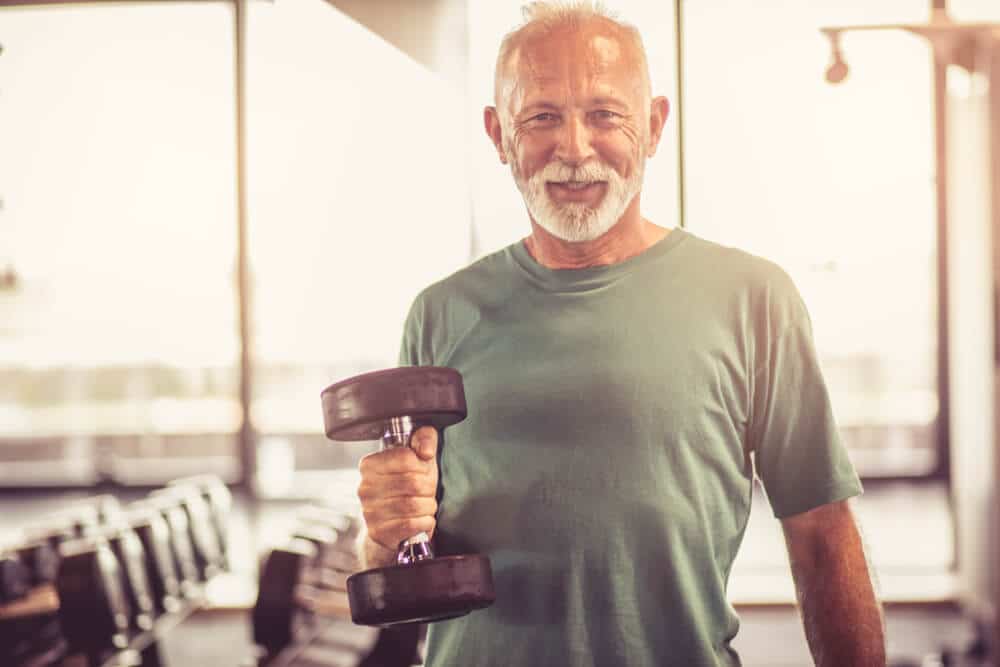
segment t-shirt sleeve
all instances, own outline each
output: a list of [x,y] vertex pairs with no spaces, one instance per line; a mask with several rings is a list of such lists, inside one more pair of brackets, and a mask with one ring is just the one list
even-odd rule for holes
[[423,342],[424,310],[424,294],[422,293],[416,297],[411,306],[404,322],[403,331],[398,358],[398,366],[406,366],[431,365],[430,361],[426,359],[425,346]]
[[780,270],[767,284],[756,310],[754,372],[750,442],[757,470],[776,517],[783,518],[860,494],[863,487],[840,439],[833,415],[827,388],[820,369],[807,310],[796,288],[787,274]]

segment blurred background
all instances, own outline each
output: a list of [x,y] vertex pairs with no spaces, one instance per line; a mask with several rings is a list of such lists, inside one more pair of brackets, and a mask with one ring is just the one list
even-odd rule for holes
[[[319,392],[337,379],[395,364],[403,317],[422,287],[524,236],[529,227],[519,194],[481,129],[482,107],[491,103],[493,65],[501,37],[519,22],[521,0],[223,0],[198,2],[0,2],[0,533],[13,535],[75,500],[103,492],[129,502],[174,479],[207,472],[226,482],[234,495],[230,528],[233,570],[244,575],[187,622],[217,634],[179,665],[237,665],[252,643],[244,613],[253,603],[259,556],[287,535],[291,513],[304,502],[353,503],[358,461],[374,444],[332,444],[323,437]],[[851,69],[837,86],[824,76],[834,57],[823,27],[928,23],[935,8],[961,24],[1000,22],[996,0],[685,1],[620,0],[604,3],[641,29],[649,57],[654,93],[669,97],[672,109],[660,151],[648,166],[643,197],[646,218],[772,259],[787,269],[805,297],[843,439],[868,491],[856,506],[888,609],[890,652],[897,664],[946,664],[948,652],[973,660],[995,608],[993,229],[997,219],[998,109],[997,27],[975,30],[971,57],[931,30],[845,30],[838,42]],[[810,665],[797,617],[781,532],[761,493],[729,590],[745,621],[736,645],[749,666]]]

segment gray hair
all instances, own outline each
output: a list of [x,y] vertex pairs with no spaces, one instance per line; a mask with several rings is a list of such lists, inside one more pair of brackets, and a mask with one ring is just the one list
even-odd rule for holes
[[500,85],[503,75],[503,69],[512,52],[526,35],[537,30],[547,32],[560,27],[581,25],[589,21],[600,20],[609,21],[619,28],[640,58],[642,93],[647,106],[651,96],[651,88],[648,62],[640,33],[636,27],[619,19],[616,14],[610,11],[598,0],[538,0],[522,6],[522,24],[505,35],[501,43],[495,67],[495,103],[499,108],[502,95]]

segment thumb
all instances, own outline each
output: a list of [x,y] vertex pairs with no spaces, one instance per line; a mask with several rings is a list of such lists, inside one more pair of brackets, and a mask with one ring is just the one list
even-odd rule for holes
[[425,426],[420,428],[412,435],[411,446],[420,459],[426,461],[431,461],[435,459],[437,450],[438,440],[436,428]]

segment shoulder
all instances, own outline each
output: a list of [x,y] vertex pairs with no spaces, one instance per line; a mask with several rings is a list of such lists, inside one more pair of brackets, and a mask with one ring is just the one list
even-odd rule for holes
[[407,328],[421,330],[435,322],[439,331],[462,329],[479,320],[483,310],[491,308],[508,301],[513,290],[517,289],[512,259],[508,247],[485,256],[467,266],[428,286],[419,292],[413,302],[407,318]]
[[797,287],[787,271],[773,261],[738,248],[707,240],[688,232],[684,245],[687,269],[692,273],[695,283],[706,286],[714,286],[729,294],[744,297],[758,304],[762,303],[797,302],[801,300]]
[[491,298],[497,298],[495,295],[510,287],[513,267],[509,246],[485,256],[458,270],[423,289],[416,298],[415,304],[422,308],[434,310],[464,302],[476,303]]

